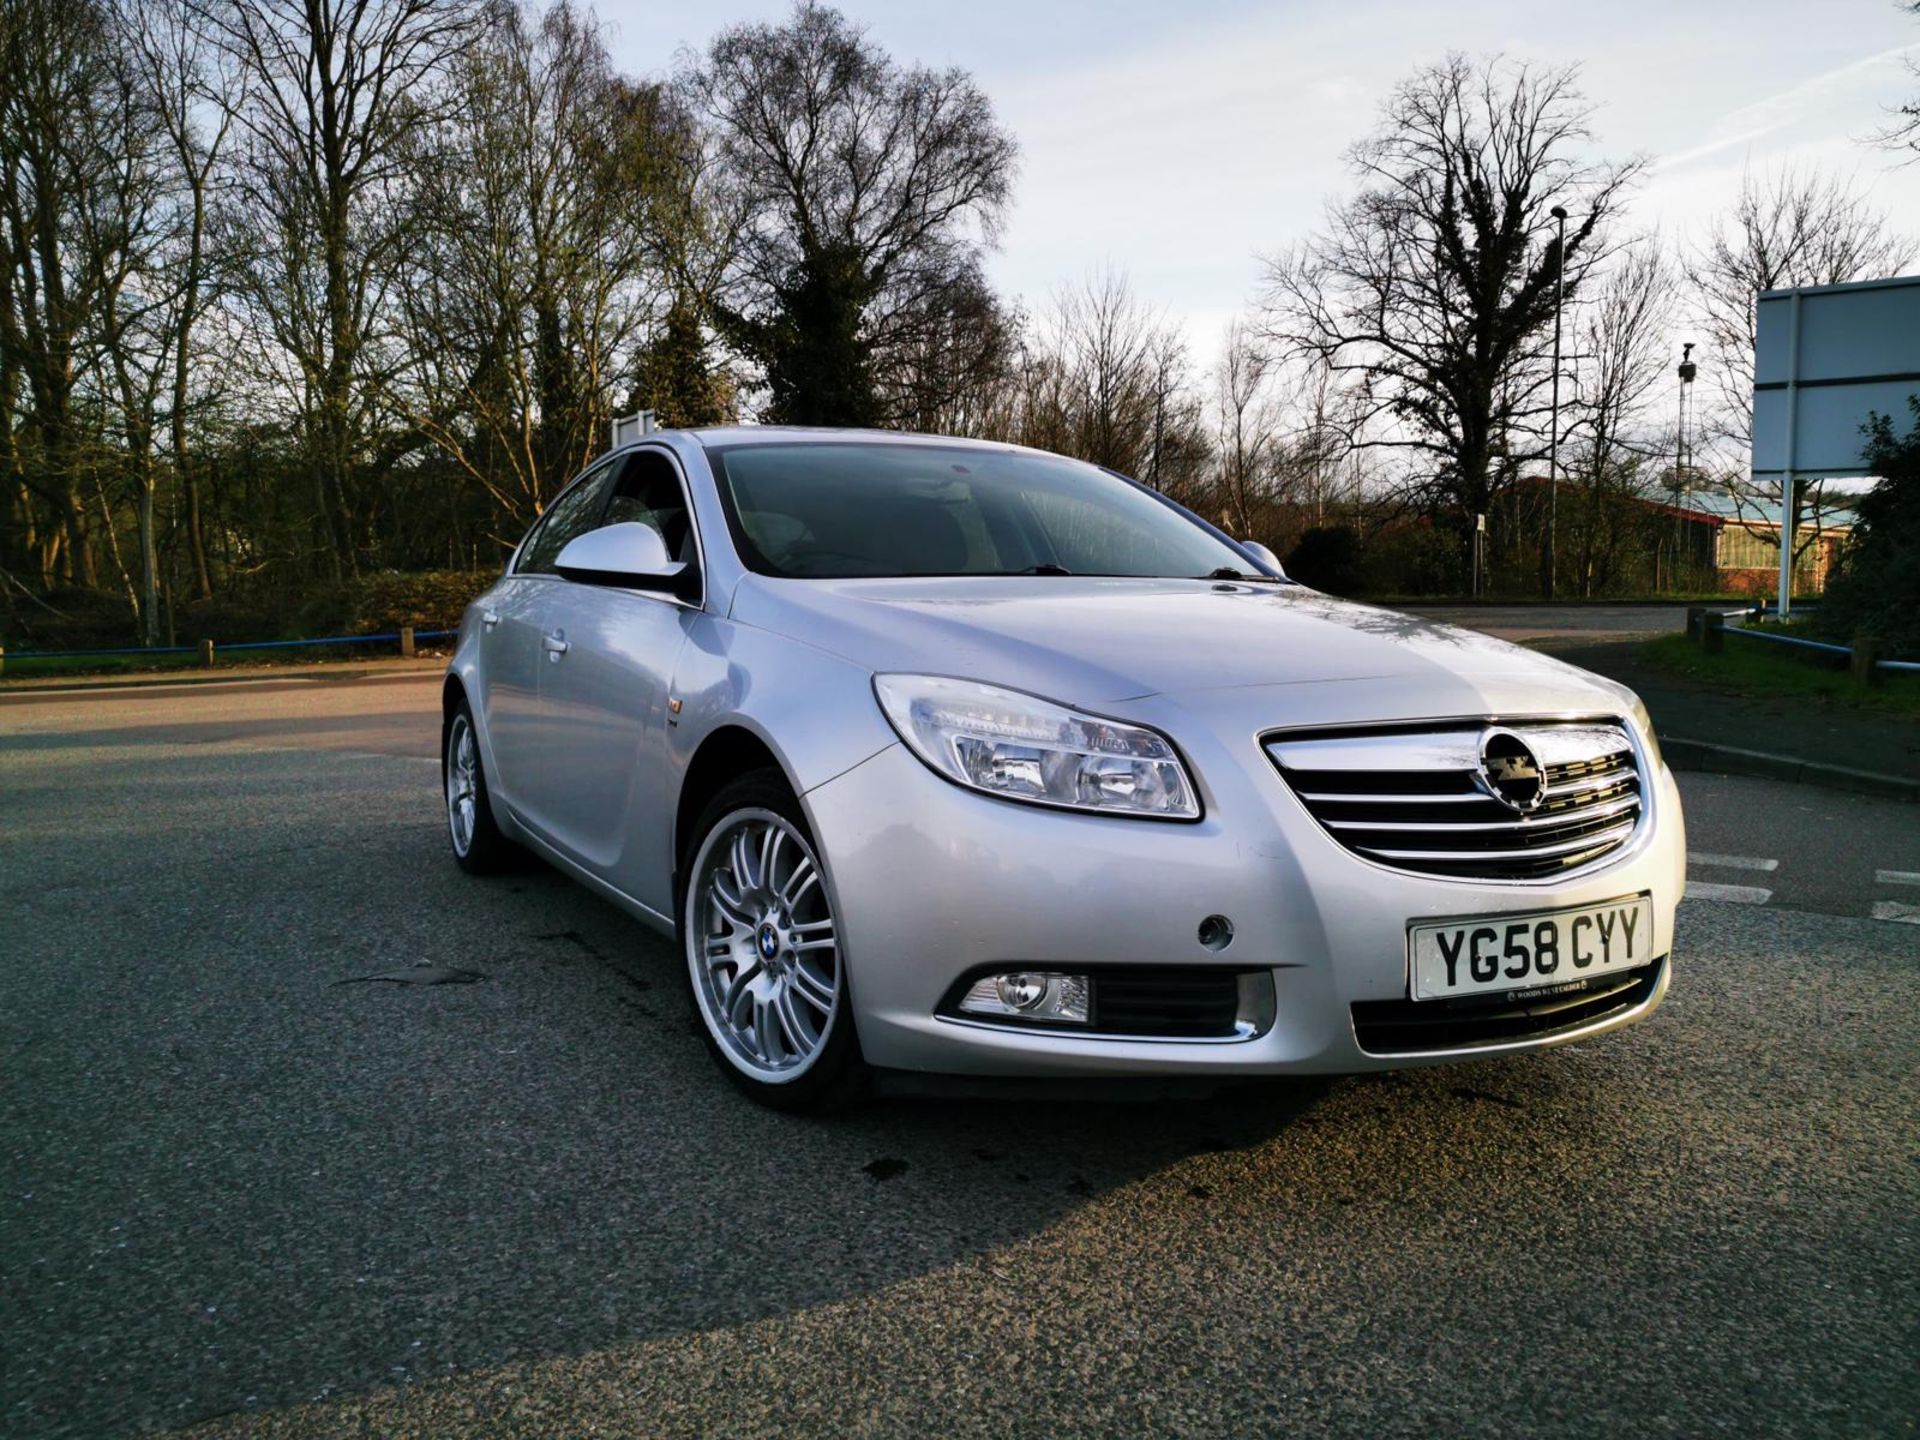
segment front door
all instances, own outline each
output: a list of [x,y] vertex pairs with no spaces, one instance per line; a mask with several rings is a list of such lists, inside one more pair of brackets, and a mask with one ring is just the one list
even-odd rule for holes
[[[559,580],[553,587],[547,637],[548,661],[540,670],[544,740],[543,812],[549,837],[568,857],[646,905],[664,911],[671,907],[665,878],[671,873],[672,817],[665,803],[665,735],[672,681],[680,652],[699,613],[698,604],[657,593]],[[699,571],[699,552],[677,466],[664,452],[643,448],[620,463],[603,523],[638,521],[659,530],[669,553]]]
[[544,640],[554,625],[550,615],[556,593],[565,586],[553,571],[553,562],[567,541],[597,525],[605,504],[610,468],[603,465],[588,473],[557,497],[520,547],[510,574],[487,595],[481,617],[482,722],[491,764],[489,779],[495,795],[517,818],[538,826],[548,754],[548,723],[539,689],[551,653]]

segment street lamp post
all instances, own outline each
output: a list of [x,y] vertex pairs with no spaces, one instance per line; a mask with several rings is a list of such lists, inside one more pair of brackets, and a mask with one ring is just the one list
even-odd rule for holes
[[1690,357],[1695,343],[1686,341],[1683,345],[1683,356],[1677,372],[1680,383],[1679,406],[1676,435],[1675,484],[1677,517],[1674,577],[1676,584],[1682,583],[1681,576],[1685,555],[1688,520],[1687,511],[1690,498],[1690,449],[1689,416],[1691,387],[1698,369]]
[[1555,590],[1559,421],[1559,403],[1564,285],[1564,269],[1566,252],[1565,231],[1568,211],[1557,204],[1549,212],[1558,223],[1558,249],[1557,254],[1550,412],[1549,461],[1549,503],[1545,543],[1543,549],[1543,588],[1545,599],[1555,598]]

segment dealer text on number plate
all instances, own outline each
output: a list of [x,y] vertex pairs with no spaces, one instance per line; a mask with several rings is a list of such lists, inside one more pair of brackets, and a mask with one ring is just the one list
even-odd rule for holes
[[1642,896],[1546,912],[1504,914],[1409,926],[1414,999],[1421,1000],[1550,987],[1645,965],[1655,957],[1651,898]]

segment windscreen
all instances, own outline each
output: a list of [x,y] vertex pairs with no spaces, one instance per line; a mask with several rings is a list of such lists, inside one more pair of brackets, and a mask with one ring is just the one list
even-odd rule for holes
[[1088,464],[1046,455],[926,444],[771,443],[721,447],[709,452],[742,558],[759,573],[802,578],[1044,574],[1207,577],[1217,570],[1252,571],[1244,557],[1183,515],[1134,486]]

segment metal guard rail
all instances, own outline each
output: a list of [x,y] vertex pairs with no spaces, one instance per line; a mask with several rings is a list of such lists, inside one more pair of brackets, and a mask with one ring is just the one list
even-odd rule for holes
[[[399,643],[402,637],[399,631],[368,635],[328,637],[306,639],[221,643],[215,644],[217,652],[351,645],[379,643]],[[179,646],[25,651],[7,650],[3,652],[7,661],[51,658],[82,658],[124,656],[149,656],[197,653],[198,645]],[[455,629],[429,631],[414,631],[414,642],[451,638],[459,633]]]
[[[1797,637],[1770,633],[1763,630],[1752,629],[1743,625],[1727,624],[1722,632],[1770,642],[1849,657],[1854,653],[1851,647]],[[1877,660],[1873,663],[1878,668],[1897,672],[1920,673],[1920,661]]]

